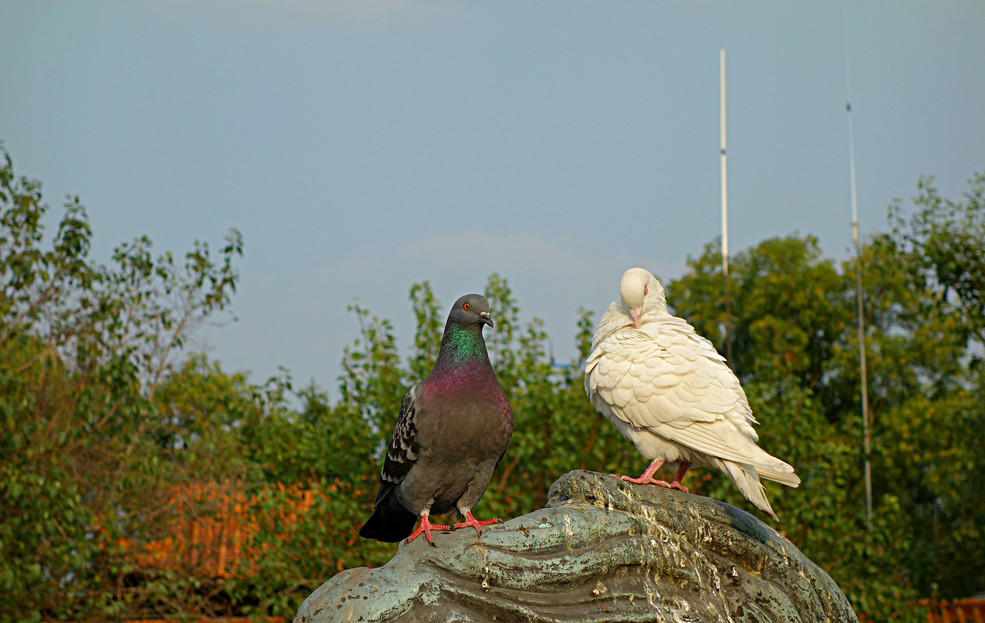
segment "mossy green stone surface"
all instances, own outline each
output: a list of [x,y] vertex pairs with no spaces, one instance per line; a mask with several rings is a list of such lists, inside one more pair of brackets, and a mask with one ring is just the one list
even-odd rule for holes
[[594,472],[576,471],[566,474],[552,486],[546,508],[485,529],[481,535],[471,528],[435,535],[436,548],[421,539],[401,547],[389,563],[377,569],[360,568],[343,571],[314,592],[300,607],[294,623],[395,621],[408,622],[467,621],[564,622],[586,621],[663,622],[857,622],[857,618],[836,584],[782,535],[744,511],[711,499],[652,486],[637,486]]

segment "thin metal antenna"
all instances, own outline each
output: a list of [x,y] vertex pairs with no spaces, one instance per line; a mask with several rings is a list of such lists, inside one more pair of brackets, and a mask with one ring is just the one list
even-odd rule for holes
[[858,317],[857,337],[859,345],[861,392],[861,402],[863,437],[865,499],[867,526],[868,532],[872,531],[873,512],[872,501],[869,418],[867,388],[866,341],[864,319],[864,295],[862,279],[863,265],[859,233],[858,209],[857,202],[854,133],[851,99],[851,80],[847,40],[847,26],[846,24],[844,38],[847,89],[848,99],[846,105],[850,159],[850,178],[853,242],[856,254],[857,313]]
[[732,335],[730,301],[730,283],[728,265],[727,197],[726,130],[726,102],[725,51],[723,47],[720,51],[720,93],[721,163],[721,196],[722,230],[722,264],[724,283],[725,315],[725,335],[726,357],[729,366],[734,369],[732,354]]

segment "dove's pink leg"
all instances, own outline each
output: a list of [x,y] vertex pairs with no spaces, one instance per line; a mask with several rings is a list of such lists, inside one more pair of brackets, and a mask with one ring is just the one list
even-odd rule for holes
[[476,529],[477,532],[482,532],[482,527],[493,524],[502,522],[502,520],[497,518],[479,521],[474,518],[470,511],[465,511],[465,521],[454,524],[453,528],[455,529],[468,527],[470,526]]
[[681,479],[687,471],[691,464],[689,461],[682,461],[679,462],[679,468],[673,481],[665,486],[672,488],[678,489],[686,493],[690,492],[687,487],[681,484]]
[[421,514],[421,521],[419,527],[407,538],[407,542],[409,543],[419,536],[423,532],[428,542],[433,546],[435,546],[431,533],[432,530],[439,531],[446,531],[451,529],[451,527],[447,525],[441,525],[431,524],[428,519],[428,512],[426,511]]
[[669,488],[678,489],[686,493],[688,490],[680,481],[690,466],[690,461],[680,461],[678,471],[674,479],[671,483],[661,480],[652,478],[654,474],[665,462],[661,460],[654,460],[643,473],[640,477],[634,478],[627,476],[620,476],[616,474],[610,474],[610,475],[634,484],[651,484]]
[[612,476],[634,484],[655,484],[662,486],[669,487],[670,485],[664,481],[654,479],[653,474],[663,465],[664,461],[660,460],[654,460],[643,473],[640,477],[636,478],[624,475],[610,474]]

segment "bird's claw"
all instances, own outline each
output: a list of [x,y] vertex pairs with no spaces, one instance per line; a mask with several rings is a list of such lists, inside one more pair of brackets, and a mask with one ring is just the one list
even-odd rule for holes
[[666,481],[643,476],[637,478],[624,475],[610,474],[610,476],[620,479],[633,484],[646,485],[655,485],[667,488],[677,489],[687,493],[689,492],[688,488],[677,481],[674,481],[669,483]]
[[650,477],[641,476],[639,477],[633,477],[626,475],[610,474],[610,476],[614,477],[633,484],[639,484],[643,485],[650,484],[655,484],[661,486],[667,487],[670,485],[662,480],[657,480]]
[[470,512],[466,512],[466,517],[465,521],[457,523],[452,526],[453,529],[472,527],[478,532],[482,533],[482,527],[485,526],[497,523],[502,523],[503,520],[496,518],[485,520],[477,520],[472,516]]
[[423,533],[430,546],[437,547],[431,535],[431,531],[448,531],[452,529],[452,527],[448,525],[442,525],[430,524],[425,518],[421,523],[417,529],[407,538],[407,543],[411,542]]

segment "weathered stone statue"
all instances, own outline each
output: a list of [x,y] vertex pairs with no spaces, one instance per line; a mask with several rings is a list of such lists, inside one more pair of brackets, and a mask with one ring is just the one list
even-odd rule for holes
[[566,474],[551,487],[547,507],[484,530],[481,534],[471,529],[437,534],[434,548],[422,539],[402,546],[390,562],[378,569],[358,568],[342,572],[316,590],[300,607],[294,623],[327,623],[333,621],[389,621],[412,622],[480,621],[553,622],[567,621],[674,622],[858,622],[848,602],[831,578],[778,532],[748,514],[722,502],[659,487],[634,485],[594,472],[576,471]]

